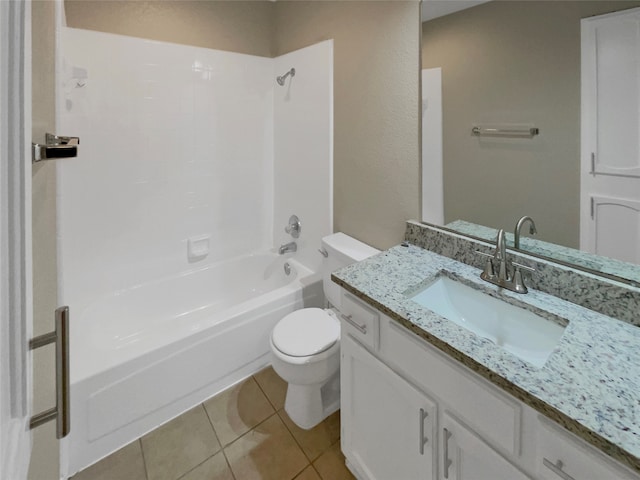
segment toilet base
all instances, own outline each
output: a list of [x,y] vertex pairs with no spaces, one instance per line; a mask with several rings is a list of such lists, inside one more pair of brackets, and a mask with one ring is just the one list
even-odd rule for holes
[[330,415],[339,409],[340,403],[340,376],[338,370],[328,381],[323,384],[300,385],[288,384],[287,392],[285,402],[285,410],[293,422],[302,429],[309,430],[317,425]]

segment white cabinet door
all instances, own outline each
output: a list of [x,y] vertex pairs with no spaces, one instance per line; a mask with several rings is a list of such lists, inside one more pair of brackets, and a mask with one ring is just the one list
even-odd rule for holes
[[581,83],[582,87],[581,180],[581,211],[580,248],[589,252],[635,263],[640,254],[638,247],[638,207],[640,200],[640,9],[636,8],[581,20],[582,44]]
[[441,430],[442,452],[441,479],[450,480],[525,480],[529,478],[499,454],[469,429],[460,423],[449,414],[445,413]]
[[435,403],[370,354],[346,334],[342,341],[341,383],[342,395],[341,415],[343,451],[349,464],[363,480],[430,480],[436,478],[435,463]]

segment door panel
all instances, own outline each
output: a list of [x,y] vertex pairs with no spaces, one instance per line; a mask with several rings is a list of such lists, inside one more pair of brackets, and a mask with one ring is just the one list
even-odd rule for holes
[[442,444],[442,459],[441,478],[445,480],[525,480],[529,478],[494,450],[472,431],[447,413],[445,413],[441,430]]
[[596,86],[597,118],[596,122],[597,142],[595,153],[595,171],[599,173],[640,176],[640,142],[638,134],[640,130],[639,114],[640,96],[639,66],[640,37],[639,18],[637,13],[603,19],[594,25],[596,65]]
[[369,480],[430,480],[435,478],[435,425],[436,405],[430,399],[370,354],[346,334],[341,345],[342,351],[341,376],[342,400],[343,450],[348,461]]
[[[597,254],[633,263],[640,263],[640,201],[636,201],[611,197],[597,196],[592,196],[593,206],[593,217],[592,226],[594,230],[593,235],[595,239],[595,250]],[[615,235],[610,234],[615,231]]]
[[581,197],[580,248],[588,252],[638,264],[638,223],[637,205],[640,200],[640,9],[636,8],[610,14],[587,18],[581,21],[582,47],[581,72],[582,95],[581,104],[582,115],[581,148]]

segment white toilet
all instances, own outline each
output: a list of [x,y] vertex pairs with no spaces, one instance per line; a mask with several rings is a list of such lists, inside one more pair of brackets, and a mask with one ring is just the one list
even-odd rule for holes
[[338,318],[340,306],[340,287],[331,280],[331,273],[338,269],[376,254],[378,250],[342,233],[337,233],[322,238],[322,246],[327,255],[323,258],[322,267],[324,293],[330,305],[330,309],[306,308],[295,311],[282,318],[273,329],[271,337],[271,355],[273,368],[288,384],[285,405],[285,410],[291,419],[301,428],[309,430],[340,407],[340,380],[339,376],[340,354],[340,323]]

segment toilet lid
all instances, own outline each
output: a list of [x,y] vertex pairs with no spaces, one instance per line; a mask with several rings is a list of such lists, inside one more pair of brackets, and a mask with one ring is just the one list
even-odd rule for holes
[[337,342],[340,336],[340,325],[337,319],[321,308],[306,308],[292,312],[281,319],[275,327],[272,334],[272,340],[275,347],[284,354],[296,357],[308,356],[320,353],[328,349]]

